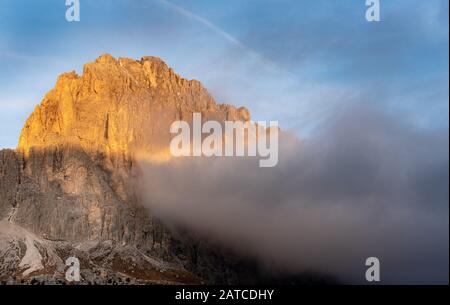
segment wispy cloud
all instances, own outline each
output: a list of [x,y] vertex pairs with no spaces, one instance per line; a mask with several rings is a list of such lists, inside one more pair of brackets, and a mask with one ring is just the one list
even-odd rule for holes
[[322,126],[318,136],[301,143],[283,135],[280,139],[280,157],[278,167],[263,170],[257,166],[257,160],[245,159],[188,159],[166,164],[154,164],[142,161],[143,175],[142,193],[151,212],[159,216],[170,226],[186,228],[236,251],[257,258],[270,269],[290,273],[317,271],[336,276],[345,282],[365,283],[365,258],[375,256],[381,260],[383,283],[397,284],[418,283],[448,283],[448,133],[424,132],[402,122],[378,109],[370,107],[351,107],[346,109]]
[[282,68],[278,64],[262,55],[254,50],[251,49],[245,45],[235,37],[207,19],[196,14],[186,9],[167,0],[157,0],[166,5],[181,15],[198,22],[214,32],[221,36],[227,41],[233,45],[243,50],[246,54],[250,56],[255,60],[260,62],[264,64],[275,72],[283,74],[291,80],[294,81],[296,80],[296,76],[292,73]]

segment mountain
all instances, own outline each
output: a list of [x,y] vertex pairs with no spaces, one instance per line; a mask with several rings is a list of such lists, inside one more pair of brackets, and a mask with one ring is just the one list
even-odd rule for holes
[[139,61],[103,55],[84,66],[82,76],[72,72],[59,75],[56,85],[44,98],[27,120],[22,130],[17,150],[0,150],[0,281],[12,283],[63,283],[67,257],[74,256],[80,259],[82,283],[238,283],[245,279],[251,279],[256,269],[255,265],[180,229],[170,229],[144,207],[136,185],[141,173],[137,160],[143,154],[156,160],[169,158],[170,124],[179,119],[190,121],[193,112],[201,112],[204,119],[246,121],[250,119],[248,110],[218,103],[198,81],[185,79],[179,76],[160,59],[155,57],[144,57]]

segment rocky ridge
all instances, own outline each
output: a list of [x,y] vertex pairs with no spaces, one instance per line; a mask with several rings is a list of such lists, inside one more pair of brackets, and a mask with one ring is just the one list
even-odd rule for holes
[[217,103],[198,81],[185,79],[179,76],[160,59],[155,57],[144,57],[140,60],[113,57],[107,54],[85,65],[81,76],[73,72],[60,75],[56,84],[30,116],[23,127],[17,150],[0,150],[0,282],[23,282],[64,283],[65,259],[73,254],[82,261],[82,283],[89,283],[203,283],[236,283],[249,276],[241,274],[253,268],[242,268],[242,262],[221,250],[182,231],[170,230],[143,207],[135,182],[141,174],[136,159],[143,153],[155,159],[167,158],[170,139],[169,127],[172,122],[179,119],[189,121],[193,112],[201,112],[204,119],[248,121],[250,117],[247,109]]

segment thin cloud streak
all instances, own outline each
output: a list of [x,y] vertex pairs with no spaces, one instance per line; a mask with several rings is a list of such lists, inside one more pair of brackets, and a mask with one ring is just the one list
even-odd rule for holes
[[167,0],[158,0],[162,3],[168,6],[175,11],[180,14],[188,18],[196,21],[203,25],[209,29],[215,32],[224,38],[233,45],[242,49],[255,60],[263,62],[273,70],[278,73],[284,74],[288,77],[290,81],[296,81],[296,76],[292,73],[282,68],[274,62],[266,58],[260,54],[246,46],[236,38],[208,20],[202,17],[197,15],[186,9]]

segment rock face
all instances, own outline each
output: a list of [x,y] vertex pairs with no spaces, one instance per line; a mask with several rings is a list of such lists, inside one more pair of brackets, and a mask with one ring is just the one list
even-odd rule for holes
[[[94,62],[86,64],[82,76],[72,72],[60,76],[54,89],[49,92],[28,119],[22,131],[17,150],[0,150],[0,280],[20,279],[24,281],[33,276],[45,276],[44,282],[58,281],[63,275],[65,259],[74,253],[85,261],[86,283],[110,279],[115,274],[127,274],[129,281],[151,281],[160,283],[183,282],[196,282],[235,283],[239,277],[234,261],[209,245],[183,233],[170,231],[143,208],[135,182],[141,175],[135,159],[142,152],[154,158],[167,158],[170,139],[169,125],[180,118],[189,122],[193,112],[200,112],[205,120],[250,120],[248,109],[217,104],[198,81],[183,79],[158,58],[146,56],[139,61],[124,58],[116,59],[109,55],[103,55]],[[127,284],[125,279],[117,278]]]
[[179,119],[189,120],[194,112],[201,112],[205,119],[226,120],[249,120],[249,112],[244,108],[237,109],[228,105],[218,105],[198,81],[183,79],[172,71],[161,59],[153,57],[145,57],[138,61],[130,59],[115,59],[109,55],[103,55],[94,62],[85,64],[82,77],[72,72],[59,77],[55,88],[49,92],[27,121],[20,136],[19,149],[28,150],[34,147],[46,147],[57,144],[66,143],[77,145],[87,152],[111,154],[132,154],[140,150],[155,154],[166,152],[170,138],[169,127],[172,122]]

